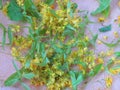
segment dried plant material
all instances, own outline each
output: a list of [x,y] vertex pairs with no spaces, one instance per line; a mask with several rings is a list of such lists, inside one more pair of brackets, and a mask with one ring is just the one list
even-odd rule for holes
[[[23,78],[28,79],[32,85],[37,86],[41,86],[46,85],[48,90],[60,90],[64,89],[68,87],[73,88],[71,89],[76,90],[78,85],[82,83],[86,78],[93,77],[100,72],[104,70],[110,73],[115,74],[119,73],[119,67],[113,67],[115,63],[118,64],[119,62],[115,60],[120,56],[119,52],[115,52],[115,57],[111,57],[111,59],[107,62],[104,61],[105,57],[109,57],[114,55],[114,51],[112,48],[119,44],[120,40],[114,43],[106,43],[108,39],[108,36],[103,36],[103,38],[106,42],[98,39],[98,34],[94,34],[91,31],[91,38],[86,33],[86,25],[94,23],[89,20],[87,13],[81,15],[82,11],[78,10],[78,5],[70,0],[10,0],[3,8],[3,12],[13,21],[19,22],[23,22],[29,24],[28,26],[24,25],[12,24],[8,25],[8,28],[4,27],[4,25],[0,23],[0,27],[3,31],[3,39],[0,43],[3,47],[3,49],[6,44],[11,46],[11,53],[15,60],[21,63],[21,69],[19,70],[15,62],[13,60],[13,65],[16,71],[15,73],[8,77],[4,83],[6,87],[7,86],[15,85],[16,83],[20,83],[26,90],[30,90],[29,86],[23,82]],[[110,6],[111,0],[100,0],[100,6],[91,14],[96,15],[101,13],[104,16],[97,19],[101,25],[105,20],[105,18],[109,16],[110,12]],[[103,44],[109,47],[110,49],[108,52],[102,52],[97,55],[95,54],[96,40],[99,45]],[[99,27],[99,31],[103,33],[104,32],[111,31],[112,27],[112,23],[108,25],[100,28]],[[112,85],[112,78],[108,76],[105,80],[107,88]],[[22,33],[25,27],[29,32],[24,35],[20,34]],[[117,33],[113,33],[116,38],[120,35]],[[9,43],[6,43],[6,37],[8,37]]]

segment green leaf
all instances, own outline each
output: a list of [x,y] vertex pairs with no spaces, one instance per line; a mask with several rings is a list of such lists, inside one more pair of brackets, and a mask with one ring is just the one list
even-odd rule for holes
[[95,66],[93,70],[90,71],[89,76],[95,76],[101,69],[103,65],[104,64],[99,64]]
[[94,70],[93,68],[94,74],[95,76],[101,69],[103,65],[104,64],[97,64],[99,65],[95,66]]
[[58,18],[60,17],[56,14],[55,10],[51,9],[50,8],[50,13],[54,16]]
[[18,67],[15,62],[14,59],[12,62],[14,67],[16,70],[19,76],[21,76],[21,74]]
[[22,82],[21,84],[25,90],[31,90],[29,86],[26,84]]
[[[14,73],[5,80],[4,85],[7,86],[11,86],[20,81],[21,80],[21,76],[19,76],[18,72],[16,72]],[[20,73],[24,72],[23,71],[23,68],[19,70]]]
[[107,71],[107,73],[111,73],[109,71],[109,67],[112,65],[113,61],[111,58],[107,63],[107,65],[105,67],[105,71]]
[[26,59],[25,68],[29,68],[30,66],[31,60],[27,60]]
[[93,12],[90,14],[95,15],[101,13],[109,7],[112,0],[99,0],[100,4],[98,8]]
[[56,51],[54,52],[61,53],[63,52],[63,50],[55,45],[53,45],[53,49]]
[[69,1],[68,0],[67,7],[67,14],[69,14],[72,18],[73,16],[73,12],[74,12],[72,8],[71,10],[72,3]]
[[10,27],[8,27],[8,38],[11,45],[13,42],[13,32],[12,32]]
[[33,5],[33,8],[35,8],[34,4],[32,0],[25,0],[24,5],[26,10],[30,9]]
[[69,66],[68,63],[64,63],[63,65],[58,66],[58,68],[64,71],[68,71],[69,70]]
[[71,7],[71,2],[69,0],[67,4],[67,9],[70,9]]
[[2,0],[0,0],[0,11],[2,9],[3,5],[2,4]]
[[102,14],[104,17],[108,17],[110,13],[110,5],[109,7],[105,9],[102,13]]
[[49,5],[50,5],[54,4],[55,0],[45,0],[45,3]]
[[24,73],[22,76],[27,79],[31,79],[34,78],[35,75],[32,73]]
[[96,42],[96,41],[98,37],[98,34],[94,35],[93,34],[92,40],[91,38],[90,42],[94,47]]
[[2,28],[3,32],[2,43],[2,47],[4,47],[6,40],[6,29],[3,24],[0,23],[0,28]]
[[83,81],[83,74],[81,72],[71,71],[70,72],[70,78],[71,76],[73,90],[77,90],[77,86]]
[[85,69],[87,66],[85,62],[80,62],[82,61],[78,62],[75,64],[79,64],[82,65]]
[[116,52],[114,53],[116,57],[120,57],[120,52]]
[[120,42],[120,40],[116,41],[118,42],[112,43],[107,43],[101,40],[100,40],[102,43],[109,47],[113,47],[117,46]]
[[79,23],[79,27],[81,31],[81,35],[83,35],[84,37],[85,29],[88,23],[92,23],[89,19],[87,15],[85,16],[83,21]]
[[65,28],[64,33],[63,31],[63,36],[68,36],[72,37],[74,34],[73,35],[74,31],[69,29],[70,28]]
[[42,61],[41,66],[45,66],[46,65],[50,62],[48,58],[46,57],[47,58],[43,59],[43,63]]
[[100,32],[105,32],[110,31],[112,27],[111,24],[107,26],[105,26],[99,29]]
[[76,29],[71,25],[69,24],[65,27],[70,30],[76,31]]
[[40,44],[42,43],[38,42],[37,41],[36,49],[38,54],[40,54]]
[[[26,12],[27,12],[27,17],[26,15],[27,19],[29,20],[30,23],[31,21],[30,15],[31,16],[35,16],[33,17],[41,18],[41,16],[37,9],[32,0],[25,0],[24,4]],[[29,14],[30,16],[28,17]]]
[[4,83],[5,86],[11,86],[15,84],[19,81],[18,77],[16,78],[9,77]]
[[73,2],[72,7],[73,12],[76,12],[74,11],[78,8],[78,4],[74,3]]
[[24,17],[22,13],[22,9],[17,5],[16,0],[11,0],[8,6],[8,15],[10,19],[16,21],[20,21],[24,19]]
[[120,69],[120,65],[118,65],[111,68],[112,69]]
[[25,20],[29,22],[27,23],[31,23],[32,25],[32,17],[24,14]]

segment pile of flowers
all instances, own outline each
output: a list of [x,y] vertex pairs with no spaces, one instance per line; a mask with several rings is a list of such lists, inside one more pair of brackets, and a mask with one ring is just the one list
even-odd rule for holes
[[[33,85],[38,86],[46,85],[48,89],[49,90],[60,90],[68,87],[72,88],[76,90],[78,85],[79,84],[85,80],[86,78],[95,76],[98,72],[103,70],[107,68],[107,67],[103,65],[104,63],[104,58],[100,55],[101,56],[96,56],[94,52],[95,51],[91,49],[91,47],[95,48],[95,43],[97,39],[97,35],[93,36],[93,38],[89,38],[85,33],[85,29],[86,25],[90,23],[86,13],[82,16],[80,16],[81,11],[77,8],[77,4],[69,0],[34,0],[34,2],[31,0],[12,0],[6,4],[3,8],[3,12],[12,20],[17,22],[20,21],[24,23],[28,23],[30,25],[26,26],[25,25],[21,26],[16,24],[12,24],[8,26],[7,30],[1,23],[1,26],[4,30],[3,40],[2,44],[4,48],[5,42],[6,33],[8,34],[9,44],[11,47],[11,52],[14,59],[21,63],[22,67],[19,71],[18,67],[13,60],[13,65],[15,66],[16,70],[16,72],[9,77],[5,82],[5,85],[8,86],[13,85],[17,82],[21,83],[22,86],[27,90],[30,88],[23,82],[22,81],[23,78],[29,79]],[[24,30],[28,30],[27,34],[23,35],[22,31],[23,33],[24,28],[27,28]],[[112,69],[110,71],[114,72],[112,70]]]

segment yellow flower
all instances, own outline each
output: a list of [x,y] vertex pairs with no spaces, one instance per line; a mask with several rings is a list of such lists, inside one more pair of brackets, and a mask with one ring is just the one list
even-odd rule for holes
[[67,80],[65,83],[66,88],[67,87],[71,86],[71,81]]
[[106,41],[108,38],[108,36],[103,36],[103,37]]
[[92,65],[90,63],[88,66],[89,69],[92,69]]
[[37,67],[36,65],[31,63],[30,66],[30,70],[34,70],[38,68]]
[[3,8],[2,10],[5,15],[7,15],[7,10],[9,3],[8,1],[7,3]]
[[106,54],[108,55],[106,56],[110,56],[114,54],[114,50],[110,50],[109,51],[108,50]]
[[34,3],[37,4],[42,1],[40,0],[35,0]]
[[103,57],[107,54],[105,52],[101,51],[99,55],[101,56],[99,57]]
[[113,80],[111,76],[110,76],[106,78],[105,77],[105,82],[107,87],[111,87],[112,83]]
[[97,43],[99,44],[103,44],[102,43],[99,39]]
[[25,5],[24,4],[24,0],[16,0],[18,5],[21,6]]
[[84,52],[88,50],[88,48],[86,47],[82,50],[84,50]]
[[118,32],[116,31],[113,32],[115,38],[118,38],[119,36]]
[[120,60],[116,60],[115,59],[114,64],[120,64]]
[[14,47],[13,46],[11,52],[12,56],[17,57],[20,55],[20,54],[16,48]]
[[85,36],[85,40],[88,41],[89,41],[89,37],[87,36]]
[[103,17],[99,17],[98,20],[100,22],[104,22],[105,20],[105,18]]
[[117,71],[113,69],[108,70],[113,74],[117,74]]
[[111,59],[114,61],[117,59],[113,56]]
[[105,61],[101,58],[97,58],[96,61],[97,64],[103,64],[104,62]]
[[82,70],[84,69],[82,65],[79,65],[79,69]]
[[116,74],[120,73],[120,68],[115,68],[117,69],[112,68],[109,70],[112,74]]

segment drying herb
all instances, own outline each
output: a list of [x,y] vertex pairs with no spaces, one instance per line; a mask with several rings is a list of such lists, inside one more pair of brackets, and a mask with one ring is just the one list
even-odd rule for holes
[[[22,81],[22,77],[23,78],[30,80],[33,85],[38,86],[46,85],[48,89],[49,90],[59,90],[63,89],[67,87],[71,87],[75,90],[77,89],[78,84],[79,84],[86,79],[86,78],[95,76],[95,75],[101,71],[104,66],[103,67],[103,62],[95,62],[100,59],[102,58],[95,56],[94,51],[90,49],[91,45],[95,46],[96,41],[98,37],[98,34],[94,35],[93,36],[91,40],[85,33],[85,29],[87,24],[91,23],[87,15],[79,16],[79,13],[77,8],[77,4],[69,0],[38,0],[34,2],[31,0],[10,0],[7,6],[3,7],[7,12],[6,12],[9,18],[14,21],[24,21],[29,24],[28,26],[22,25],[24,26],[15,25],[17,24],[10,25],[6,29],[1,23],[0,26],[3,30],[3,39],[2,43],[3,47],[6,43],[5,42],[6,38],[6,34],[8,34],[9,43],[11,47],[11,53],[14,58],[21,63],[22,69],[21,67],[20,71],[14,61],[13,64],[16,70],[16,72],[11,75],[5,82],[5,86],[10,86],[19,83],[26,89],[24,90],[29,90],[30,88]],[[93,15],[95,15],[104,11],[106,16],[108,15],[108,12],[104,10],[108,10],[111,0],[105,0],[107,1],[100,0],[100,6],[94,13],[93,11]],[[111,25],[98,29],[101,31],[99,32],[105,32],[111,30]],[[20,34],[24,28],[28,29],[29,32],[25,35]],[[78,66],[78,70],[74,70],[74,66]]]
[[[88,23],[90,23],[89,18],[88,20],[87,14],[83,17],[78,16],[77,8],[77,4],[67,0],[64,1],[58,0],[56,2],[59,8],[55,10],[55,9],[51,8],[51,5],[54,5],[54,0],[46,0],[45,2],[41,1],[39,3],[35,3],[30,0],[19,0],[21,1],[15,0],[11,0],[8,6],[8,10],[7,14],[10,19],[16,21],[25,21],[29,23],[29,26],[23,26],[21,27],[17,25],[10,25],[7,30],[9,41],[12,48],[12,54],[15,58],[16,60],[21,62],[22,68],[22,69],[18,70],[18,69],[14,63],[13,63],[16,69],[16,73],[12,74],[5,82],[5,85],[8,86],[13,85],[17,82],[18,82],[27,90],[28,86],[24,83],[22,82],[22,78],[25,78],[30,80],[32,84],[36,86],[47,85],[48,89],[55,89],[53,90],[63,89],[66,87],[70,87],[72,86],[74,90],[78,89],[77,88],[78,83],[79,84],[92,72],[91,76],[95,75],[99,72],[101,68],[100,69],[101,64],[96,65],[95,62],[95,58],[98,58],[94,55],[94,51],[90,50],[89,45],[91,44],[89,39],[85,34],[85,28]],[[22,28],[26,27],[29,31],[29,33],[25,36],[18,34],[20,33]],[[77,72],[74,70],[72,70],[73,66],[74,65],[80,67]],[[94,45],[98,35],[95,35],[92,40],[92,45],[93,43]],[[78,50],[73,50],[73,48],[75,48]],[[62,5],[60,4],[63,3]]]

